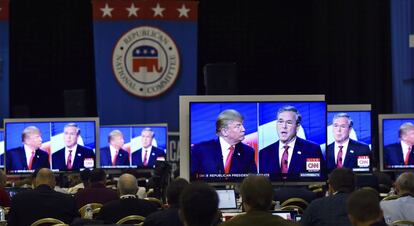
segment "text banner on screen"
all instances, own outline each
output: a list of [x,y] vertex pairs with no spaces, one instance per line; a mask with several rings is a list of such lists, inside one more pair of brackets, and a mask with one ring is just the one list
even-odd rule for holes
[[2,128],[2,123],[3,119],[9,117],[9,2],[6,0],[0,0],[0,118],[1,126]]
[[172,131],[178,131],[179,95],[196,94],[197,52],[197,1],[139,1],[93,0],[95,64],[98,113],[102,124],[147,123],[154,123],[167,122]]

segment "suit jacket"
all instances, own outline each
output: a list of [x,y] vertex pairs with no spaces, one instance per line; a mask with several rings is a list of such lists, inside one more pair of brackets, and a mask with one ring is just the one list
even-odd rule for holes
[[[384,147],[384,161],[386,168],[387,166],[396,165],[404,165],[404,159],[402,147],[400,142],[392,144],[391,144]],[[414,165],[414,151],[412,146],[411,151],[409,158],[409,165]]]
[[[95,155],[92,149],[82,146],[78,144],[76,149],[74,161],[72,165],[72,170],[83,168],[85,168],[84,165],[84,159],[87,158],[92,158],[95,162]],[[52,168],[55,169],[64,170],[68,170],[66,165],[65,156],[65,148],[63,148],[58,151],[52,154]]]
[[106,224],[111,223],[115,223],[124,217],[131,215],[139,215],[145,217],[154,212],[157,211],[157,207],[149,201],[137,198],[122,198],[124,199],[115,200],[110,202],[106,204],[101,208],[96,220],[103,220]]
[[[23,146],[16,148],[10,150],[6,152],[6,164],[7,170],[28,170],[28,167],[26,159],[26,154]],[[35,156],[34,156],[32,165],[32,169],[45,168],[50,168],[49,156],[47,152],[40,149],[35,150]]]
[[[166,156],[165,151],[156,147],[152,146],[151,151],[151,153],[148,160],[147,168],[155,168],[156,161],[158,157],[162,157],[165,158]],[[143,165],[142,152],[142,148],[132,153],[132,165],[137,165],[139,169],[140,168],[144,167]]]
[[[288,170],[288,178],[294,177],[298,177],[300,173],[307,172],[306,167],[306,158],[320,158],[321,175],[324,173],[325,162],[319,145],[315,143],[296,137],[295,145],[293,151]],[[272,174],[271,177],[278,177],[281,173],[279,158],[279,140],[263,149],[259,153],[259,157],[260,173],[268,173]]]
[[96,182],[97,183],[93,183],[88,187],[84,189],[77,192],[74,197],[76,202],[77,207],[80,208],[89,203],[99,203],[104,204],[114,200],[118,200],[119,198],[117,191],[110,188],[105,188],[107,187],[103,184]]
[[222,226],[250,226],[254,225],[267,226],[291,226],[298,225],[291,221],[285,220],[279,216],[275,216],[270,213],[271,212],[261,211],[250,211],[245,214],[239,215],[238,215],[231,219],[219,225]]
[[[194,145],[191,151],[191,175],[199,174],[207,174],[224,173],[224,168],[222,152],[220,143],[219,139],[216,139],[204,142]],[[230,173],[238,174],[257,173],[257,169],[254,156],[254,149],[247,145],[241,142],[235,145],[235,149],[232,157],[230,169]]]
[[31,189],[17,194],[12,198],[12,205],[8,217],[8,226],[16,226],[31,225],[35,221],[42,218],[51,217],[61,220],[67,224],[71,223],[75,217],[79,217],[80,216],[75,204],[74,198],[69,195],[54,191],[53,189],[46,185],[41,185],[31,191]]
[[[370,150],[368,145],[351,139],[349,139],[349,141],[348,146],[346,151],[345,160],[343,163],[343,167],[346,168],[359,168],[359,167],[357,163],[358,156],[368,156],[370,159],[370,163],[372,163],[372,153]],[[335,148],[335,142],[334,142],[330,144],[329,143],[326,154],[327,168],[329,172],[336,168],[335,157],[334,146]]]
[[346,209],[346,201],[349,196],[349,193],[337,193],[337,194],[330,196],[317,199],[311,202],[307,208],[301,221],[302,225],[305,226],[351,226]]
[[383,211],[384,218],[386,222],[393,222],[397,220],[405,220],[414,221],[413,209],[414,203],[414,197],[405,195],[397,199],[391,200],[381,201],[380,204],[381,208]]
[[170,208],[155,212],[151,214],[147,217],[145,219],[144,225],[147,226],[184,226],[179,217],[178,208],[176,207],[170,207]]
[[[112,166],[112,160],[110,152],[110,148],[109,146],[101,149],[100,150],[100,165],[103,166]],[[130,164],[129,158],[129,154],[126,150],[120,149],[119,149],[117,157],[116,162],[115,164],[118,166],[129,166]]]

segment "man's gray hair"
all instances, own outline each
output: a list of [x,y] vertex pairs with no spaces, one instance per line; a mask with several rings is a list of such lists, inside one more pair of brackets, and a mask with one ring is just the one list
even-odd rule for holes
[[131,174],[125,173],[120,176],[117,184],[120,195],[136,195],[136,194],[138,190],[138,186],[136,177]]
[[108,135],[108,144],[114,137],[119,136],[123,136],[123,133],[119,130],[115,130],[111,131]]
[[24,141],[29,135],[35,133],[39,133],[40,135],[40,130],[35,126],[29,126],[25,128],[22,132],[22,136],[21,138],[23,143]]
[[397,178],[396,183],[400,189],[403,193],[409,192],[410,194],[414,195],[414,173],[410,172],[404,172]]
[[338,113],[334,115],[332,122],[336,119],[339,118],[346,118],[348,119],[349,127],[352,127],[353,126],[353,122],[351,117],[347,113],[341,112],[342,113]]
[[296,107],[292,106],[284,106],[280,108],[279,107],[277,114],[277,119],[279,118],[279,114],[283,113],[281,112],[285,112],[287,111],[295,113],[296,119],[296,124],[300,124],[302,119],[302,117],[300,113],[297,109]]
[[147,127],[145,128],[141,131],[141,135],[145,132],[149,132],[150,133],[152,138],[154,137],[154,132],[151,128]]
[[218,116],[216,120],[216,134],[218,135],[221,131],[223,128],[227,128],[228,125],[232,122],[237,120],[239,121],[243,121],[244,119],[242,115],[237,111],[233,109],[229,109],[222,111]]
[[409,131],[412,130],[414,130],[414,126],[413,123],[409,122],[406,122],[402,124],[399,129],[399,136],[401,139],[402,135],[403,135]]
[[65,129],[69,127],[74,127],[76,130],[76,134],[79,135],[80,135],[80,130],[79,126],[75,123],[71,122],[73,123],[69,123],[64,126],[64,130]]

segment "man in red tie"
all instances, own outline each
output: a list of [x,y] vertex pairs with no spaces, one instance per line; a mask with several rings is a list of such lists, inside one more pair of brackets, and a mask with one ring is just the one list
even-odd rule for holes
[[329,172],[336,168],[342,168],[342,167],[354,169],[355,168],[364,168],[368,171],[370,166],[365,164],[358,164],[358,158],[369,159],[371,163],[372,153],[368,145],[364,143],[351,139],[350,138],[350,134],[352,130],[353,126],[353,122],[351,117],[346,113],[342,112],[334,115],[332,122],[332,133],[335,141],[328,145],[326,155],[328,172]]
[[49,154],[45,151],[40,149],[42,142],[41,132],[37,127],[33,126],[28,126],[23,130],[22,134],[22,138],[23,146],[19,147],[6,151],[6,164],[7,170],[33,170],[41,168],[50,168],[49,158]]
[[139,168],[155,168],[156,162],[158,160],[165,160],[166,156],[166,155],[165,151],[152,145],[153,140],[155,135],[153,130],[152,129],[148,127],[149,128],[144,128],[141,132],[141,138],[142,148],[139,149],[135,151],[133,151],[132,156],[132,165],[134,165],[138,167]]
[[292,177],[299,177],[301,173],[307,173],[306,162],[309,160],[319,162],[320,168],[316,173],[322,172],[322,168],[324,165],[324,159],[319,145],[313,142],[302,139],[297,136],[297,131],[299,130],[302,117],[298,110],[293,106],[284,106],[279,109],[277,113],[276,128],[279,139],[278,141],[266,147],[259,152],[259,172],[261,173],[270,174],[270,177],[274,179],[288,179]]
[[219,114],[216,120],[216,129],[217,139],[202,142],[193,146],[191,150],[191,176],[195,177],[208,174],[240,174],[257,173],[257,169],[254,157],[254,149],[251,147],[241,142],[245,139],[245,129],[243,125],[243,116],[235,110],[231,109],[227,109]]
[[122,149],[122,148],[124,144],[124,138],[123,133],[119,130],[113,130],[109,133],[108,138],[108,140],[109,146],[100,149],[100,160],[101,166],[111,168],[111,167],[120,166],[130,166],[129,155],[129,154],[126,150]]
[[414,125],[410,122],[405,122],[400,126],[399,131],[399,142],[397,143],[391,144],[384,147],[384,162],[386,168],[393,166],[399,166],[399,167],[403,166],[408,168],[410,167],[414,167],[414,156],[413,152],[414,138]]

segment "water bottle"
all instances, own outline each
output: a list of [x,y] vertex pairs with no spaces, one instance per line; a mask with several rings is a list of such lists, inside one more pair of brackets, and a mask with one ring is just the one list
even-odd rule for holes
[[281,208],[280,201],[276,201],[274,208],[274,210],[280,210]]
[[93,219],[93,210],[91,204],[87,204],[85,211],[85,217],[83,218],[88,219]]
[[5,218],[5,209],[4,208],[0,206],[0,222],[5,222],[6,221]]

